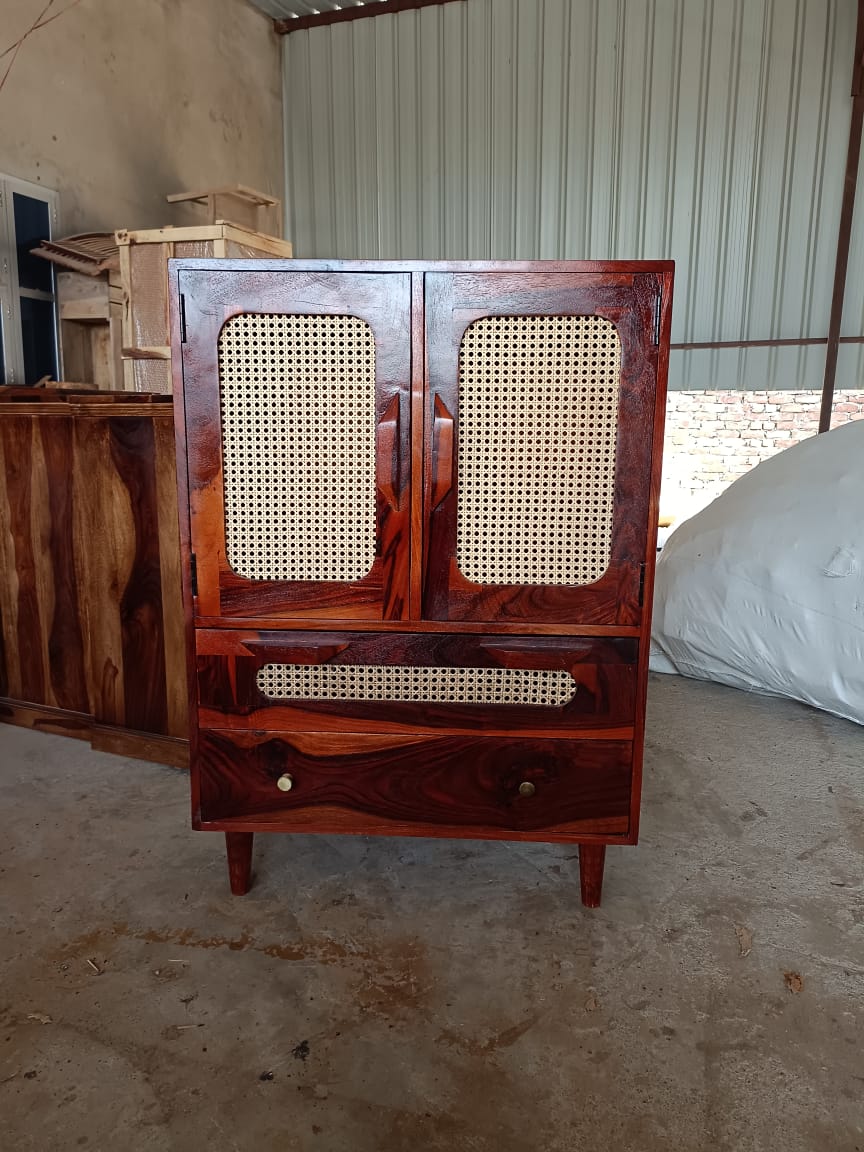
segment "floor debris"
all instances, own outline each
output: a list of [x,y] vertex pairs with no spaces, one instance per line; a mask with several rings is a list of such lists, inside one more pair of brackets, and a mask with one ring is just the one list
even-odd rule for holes
[[794,993],[799,993],[803,990],[804,984],[802,976],[798,973],[794,971],[784,972],[784,982],[788,990]]
[[738,940],[739,950],[739,956],[743,958],[749,955],[752,951],[753,935],[751,930],[745,926],[741,925],[735,925],[735,933]]

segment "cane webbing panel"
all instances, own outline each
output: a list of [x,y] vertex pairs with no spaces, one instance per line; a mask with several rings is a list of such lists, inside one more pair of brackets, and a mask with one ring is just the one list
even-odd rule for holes
[[459,438],[456,561],[466,579],[479,584],[582,585],[599,580],[609,565],[612,528],[621,351],[617,332],[612,322],[596,316],[498,316],[481,318],[467,328],[461,344],[459,370]]
[[257,580],[355,581],[367,575],[374,562],[376,545],[375,426],[375,348],[373,330],[361,319],[344,316],[280,315],[239,315],[228,320],[220,333],[219,352],[225,509],[226,554],[229,565],[238,575]]
[[398,702],[528,705],[554,707],[563,706],[574,697],[577,686],[571,675],[564,670],[544,670],[418,666],[266,664],[259,671],[256,678],[258,690],[269,699],[316,700],[344,700]]

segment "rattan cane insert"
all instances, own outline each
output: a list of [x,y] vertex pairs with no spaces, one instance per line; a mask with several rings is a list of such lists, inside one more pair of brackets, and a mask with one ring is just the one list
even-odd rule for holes
[[599,580],[609,565],[613,512],[621,348],[614,324],[597,316],[497,316],[482,318],[468,327],[461,342],[459,370],[459,436],[456,564],[467,579],[478,584],[583,585]]
[[569,673],[563,670],[543,670],[422,666],[314,665],[266,664],[259,670],[256,680],[259,691],[270,700],[336,700],[532,706],[560,707],[572,700],[578,686]]
[[219,340],[226,548],[228,563],[237,574],[253,580],[355,581],[367,575],[374,562],[376,545],[375,486],[375,343],[370,325],[355,317],[312,315],[239,315],[225,322]]

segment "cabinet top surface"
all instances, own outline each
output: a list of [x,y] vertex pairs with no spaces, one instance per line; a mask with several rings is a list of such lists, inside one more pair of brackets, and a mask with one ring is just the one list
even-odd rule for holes
[[187,258],[169,260],[171,272],[201,271],[250,272],[283,271],[310,272],[360,272],[375,273],[396,272],[408,273],[431,272],[467,273],[600,274],[642,274],[647,273],[672,274],[676,263],[671,260],[575,260],[475,261],[368,260],[309,259],[239,260],[219,258]]

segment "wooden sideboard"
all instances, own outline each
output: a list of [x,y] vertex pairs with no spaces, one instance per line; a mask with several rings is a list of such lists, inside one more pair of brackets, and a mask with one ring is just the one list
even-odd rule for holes
[[181,523],[192,693],[192,810],[194,827],[225,833],[232,891],[249,889],[253,835],[273,831],[554,841],[579,844],[582,899],[599,904],[606,844],[634,844],[638,834],[650,625],[673,273],[672,262],[400,263],[301,260],[262,262],[176,260],[170,266]]
[[171,396],[0,388],[0,717],[2,721],[90,740],[95,748],[178,766],[188,764],[188,721]]

